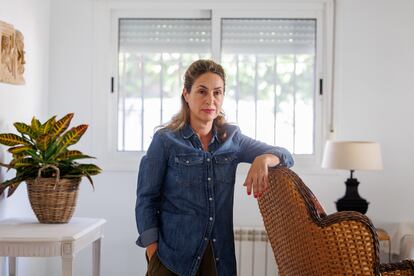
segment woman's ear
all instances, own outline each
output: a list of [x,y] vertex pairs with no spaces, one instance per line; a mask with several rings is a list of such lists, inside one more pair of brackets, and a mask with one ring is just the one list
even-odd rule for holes
[[182,95],[185,101],[188,103],[188,97],[187,99],[188,95],[187,90],[184,88],[183,87]]

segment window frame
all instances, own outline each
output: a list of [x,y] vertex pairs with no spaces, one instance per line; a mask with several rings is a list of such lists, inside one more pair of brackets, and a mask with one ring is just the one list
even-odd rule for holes
[[[322,156],[323,146],[328,135],[331,122],[331,103],[333,40],[334,5],[332,0],[320,0],[312,3],[286,2],[266,3],[260,4],[241,3],[235,11],[233,4],[165,2],[156,4],[124,2],[96,2],[94,21],[95,35],[95,57],[94,61],[93,102],[92,134],[93,136],[92,151],[98,162],[105,170],[114,171],[137,171],[140,159],[145,155],[145,151],[117,151],[117,144],[118,130],[117,126],[118,78],[118,44],[119,18],[211,18],[212,24],[212,58],[221,62],[221,24],[223,18],[257,18],[316,19],[316,50],[315,71],[316,75],[314,101],[314,154],[295,154],[295,170],[304,173],[317,174],[321,173],[320,164]],[[249,165],[240,164],[238,173],[246,173]],[[319,94],[320,88],[320,79],[323,79],[322,95]]]

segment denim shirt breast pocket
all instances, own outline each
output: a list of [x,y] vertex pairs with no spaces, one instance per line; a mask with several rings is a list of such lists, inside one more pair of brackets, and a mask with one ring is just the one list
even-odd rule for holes
[[174,157],[174,161],[176,172],[176,181],[181,184],[185,186],[189,186],[193,184],[199,184],[202,182],[203,172],[204,157],[198,154],[191,153],[189,154],[178,154]]
[[235,174],[237,163],[236,165],[237,158],[236,153],[224,153],[226,154],[221,154],[214,157],[214,165],[215,179],[220,182],[233,184],[235,180]]

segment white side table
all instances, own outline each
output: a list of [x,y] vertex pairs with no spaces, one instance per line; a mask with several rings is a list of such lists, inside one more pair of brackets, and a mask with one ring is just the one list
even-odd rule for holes
[[103,236],[103,231],[104,219],[81,218],[72,218],[68,224],[41,224],[35,219],[28,219],[20,218],[18,219],[8,219],[0,221],[0,256],[9,256],[9,276],[16,276],[16,257],[45,257],[60,256],[62,259],[62,266],[63,276],[72,276],[74,268],[74,260],[75,254],[93,242],[93,267],[92,272],[93,276],[100,276],[100,257],[101,239]]

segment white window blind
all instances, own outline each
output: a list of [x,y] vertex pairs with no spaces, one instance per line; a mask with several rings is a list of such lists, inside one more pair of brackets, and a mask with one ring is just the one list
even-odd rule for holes
[[222,24],[222,39],[222,53],[253,54],[315,54],[316,24],[316,20],[302,19],[223,19]]
[[210,51],[211,47],[211,20],[207,19],[120,19],[119,26],[119,44],[121,52],[150,53],[163,53],[167,52],[174,53],[205,53]]

